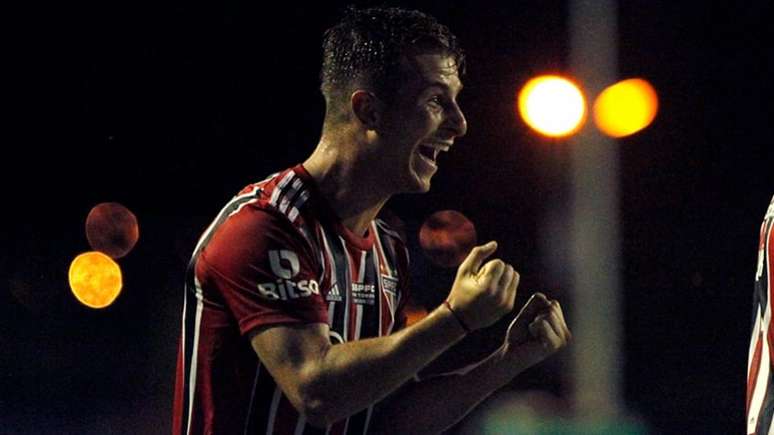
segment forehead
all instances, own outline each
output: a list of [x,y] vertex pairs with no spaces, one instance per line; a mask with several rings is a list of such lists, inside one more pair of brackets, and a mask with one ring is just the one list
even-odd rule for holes
[[417,54],[404,57],[402,64],[405,77],[405,83],[404,87],[415,92],[420,92],[425,89],[433,86],[446,87],[456,95],[462,88],[462,84],[459,77],[458,68],[454,58],[445,54]]

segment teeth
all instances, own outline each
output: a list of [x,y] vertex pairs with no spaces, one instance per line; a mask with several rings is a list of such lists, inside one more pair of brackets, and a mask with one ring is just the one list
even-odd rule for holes
[[442,143],[428,143],[426,146],[442,152],[448,152],[450,148],[450,146],[446,144]]

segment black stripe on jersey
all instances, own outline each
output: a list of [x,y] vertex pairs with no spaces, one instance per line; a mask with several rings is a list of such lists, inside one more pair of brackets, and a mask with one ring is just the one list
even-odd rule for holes
[[[767,383],[766,395],[761,406],[760,414],[759,414],[755,433],[758,435],[768,435],[770,427],[772,423],[772,419],[774,416],[774,389],[774,377],[770,373]],[[763,339],[766,339],[765,334]]]
[[263,422],[265,424],[268,420],[270,409],[266,404],[270,403],[276,387],[276,383],[268,371],[263,368],[259,362],[258,376],[253,389],[251,402],[245,426],[245,435],[251,434],[266,433],[266,428],[259,425]]
[[363,282],[373,284],[375,288],[375,301],[374,305],[363,304],[363,310],[360,337],[377,337],[381,335],[379,329],[379,318],[380,314],[379,305],[381,304],[380,279],[380,275],[376,267],[378,260],[374,258],[374,249],[367,250],[365,258],[365,270]]
[[378,225],[382,231],[377,232],[377,236],[382,247],[386,265],[392,272],[393,274],[397,274],[398,269],[397,266],[397,254],[395,250],[395,243],[392,239],[397,237],[391,231],[388,233],[383,223]]
[[279,210],[280,205],[287,192],[286,188],[290,183],[293,179],[297,177],[294,171],[289,170],[280,178],[278,183],[273,190],[269,202],[271,206]]
[[344,341],[348,341],[345,332],[345,322],[348,317],[347,314],[349,303],[349,286],[347,286],[349,274],[347,256],[341,241],[336,234],[329,234],[323,230],[322,234],[330,251],[333,262],[331,266],[331,287],[336,286],[342,299],[340,302],[335,302],[336,307],[330,327],[331,331],[334,331],[341,336]]
[[302,435],[325,435],[328,431],[324,428],[316,428],[308,424],[306,424],[302,433]]
[[[380,326],[379,318],[380,314],[379,307],[381,303],[381,296],[379,290],[379,282],[380,276],[375,264],[374,253],[374,249],[369,249],[363,259],[364,263],[364,273],[362,279],[362,283],[370,283],[375,286],[376,294],[375,303],[372,305],[364,304],[360,305],[362,311],[362,315],[360,327],[360,337],[376,337],[380,336],[379,326]],[[347,434],[361,434],[365,432],[368,415],[370,407],[350,417],[347,428]]]
[[284,188],[280,198],[276,207],[284,216],[289,216],[290,212],[294,207],[300,196],[305,191],[303,183],[301,179],[296,177],[294,181]]

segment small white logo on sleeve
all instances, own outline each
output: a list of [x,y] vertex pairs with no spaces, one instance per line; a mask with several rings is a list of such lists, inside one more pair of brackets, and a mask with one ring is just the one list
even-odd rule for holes
[[281,300],[296,299],[304,297],[308,297],[314,294],[319,294],[319,284],[313,279],[307,280],[291,281],[300,271],[300,264],[297,254],[291,251],[285,250],[273,250],[269,252],[269,260],[272,273],[278,278],[275,282],[261,283],[257,286],[260,294],[267,299]]

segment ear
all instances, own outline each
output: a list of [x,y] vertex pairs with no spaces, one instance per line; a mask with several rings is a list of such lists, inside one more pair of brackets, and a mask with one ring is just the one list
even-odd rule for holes
[[352,95],[350,101],[351,107],[354,114],[363,125],[369,130],[375,130],[380,126],[382,115],[382,102],[371,92],[363,90],[356,90]]

